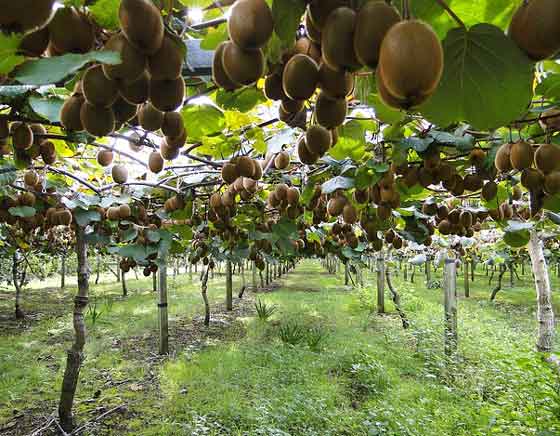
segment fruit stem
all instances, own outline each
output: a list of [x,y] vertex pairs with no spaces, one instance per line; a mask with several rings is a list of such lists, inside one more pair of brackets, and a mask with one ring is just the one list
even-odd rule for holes
[[444,0],[436,0],[437,3],[455,20],[460,26],[466,30],[467,29],[465,24],[446,3]]

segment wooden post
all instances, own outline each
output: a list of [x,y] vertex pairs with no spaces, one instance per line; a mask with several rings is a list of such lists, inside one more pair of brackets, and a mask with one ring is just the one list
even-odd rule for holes
[[15,296],[15,315],[16,319],[24,319],[25,315],[22,308],[22,288],[25,276],[25,274],[19,274],[19,254],[17,250],[15,250],[12,257],[12,281],[16,291]]
[[464,260],[464,295],[466,298],[470,297],[470,293],[469,274],[469,263],[465,258]]
[[226,262],[226,310],[228,311],[232,311],[233,309],[233,305],[232,282],[232,265],[231,260],[228,259]]
[[431,271],[430,264],[428,258],[429,257],[426,257],[425,266],[426,285],[428,287],[431,281]]
[[159,347],[159,354],[161,355],[168,354],[169,350],[168,312],[167,287],[167,267],[166,258],[162,257],[162,264],[159,268],[159,301],[158,305],[159,313],[159,322],[158,324],[160,340]]
[[537,299],[537,314],[538,332],[536,346],[537,351],[542,352],[551,352],[554,340],[554,316],[552,304],[552,299],[549,275],[548,274],[546,260],[543,249],[542,243],[539,239],[538,233],[534,230],[531,230],[528,249],[531,260],[535,283]]
[[61,266],[60,273],[61,277],[60,288],[63,289],[65,288],[65,284],[66,264],[66,255],[64,254],[62,254],[61,259]]
[[152,279],[153,281],[152,286],[152,290],[154,293],[157,292],[157,274],[154,272],[152,272]]
[[122,293],[123,297],[126,297],[128,293],[126,281],[125,271],[121,269],[121,277],[122,289]]
[[382,252],[380,252],[377,257],[377,312],[380,314],[385,313],[384,299],[385,283],[385,261],[384,256]]
[[253,290],[256,290],[257,286],[256,265],[254,261],[252,263],[252,282]]
[[446,259],[445,261],[443,282],[444,300],[444,315],[445,319],[444,334],[445,353],[448,355],[454,354],[457,349],[458,334],[457,333],[457,310],[456,287],[456,266],[455,259]]
[[87,257],[87,243],[85,237],[84,229],[80,226],[76,226],[76,245],[78,268],[77,274],[78,278],[78,292],[74,299],[73,328],[74,326],[74,341],[71,347],[67,352],[67,357],[66,366],[63,378],[61,393],[58,410],[59,418],[61,427],[67,432],[71,432],[74,426],[72,410],[73,402],[77,387],[80,369],[84,358],[83,351],[86,339],[86,328],[84,320],[84,311],[88,304],[89,284],[89,269]]

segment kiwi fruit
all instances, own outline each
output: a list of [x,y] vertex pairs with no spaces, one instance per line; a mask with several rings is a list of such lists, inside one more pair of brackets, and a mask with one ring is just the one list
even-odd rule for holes
[[294,114],[299,112],[304,108],[304,104],[303,100],[295,100],[288,98],[282,100],[281,105],[281,109],[289,113]]
[[31,33],[26,34],[23,38],[19,46],[19,50],[24,56],[29,57],[40,57],[45,51],[49,43],[50,37],[48,27],[43,28],[38,30]]
[[495,159],[495,166],[499,172],[507,172],[512,169],[511,162],[511,150],[512,144],[506,143],[499,147],[496,152]]
[[325,128],[319,125],[312,125],[307,129],[305,137],[306,139],[305,143],[310,153],[314,155],[323,156],[327,152],[331,145],[332,137],[330,132]]
[[333,11],[328,17],[321,34],[321,45],[323,61],[332,69],[338,71],[342,70],[353,71],[359,69],[361,65],[356,57],[354,50],[353,36],[356,23],[356,12],[348,7],[339,7]]
[[28,186],[34,186],[38,184],[40,179],[39,180],[39,176],[34,170],[30,170],[25,172],[24,177],[24,183]]
[[215,84],[221,88],[230,91],[237,89],[239,85],[235,83],[229,78],[224,69],[223,64],[223,55],[224,49],[229,42],[230,41],[224,41],[218,45],[214,52],[212,72],[212,78]]
[[505,220],[510,219],[513,217],[513,210],[510,204],[506,202],[504,202],[499,207],[501,214]]
[[321,63],[319,70],[319,86],[323,92],[333,99],[340,99],[349,96],[354,91],[354,75],[345,71],[338,71],[331,69],[326,63]]
[[31,128],[28,124],[18,122],[12,124],[11,128],[12,142],[14,148],[18,150],[26,150],[30,148],[33,144],[34,140],[34,136],[33,132]]
[[513,16],[509,26],[508,33],[513,40],[532,60],[537,61],[543,60],[555,54],[560,48],[560,29],[557,24],[560,20],[560,4],[554,0],[532,0],[528,1],[523,1]]
[[281,170],[285,169],[289,166],[290,162],[290,157],[288,153],[284,151],[278,153],[274,159],[274,165],[276,169]]
[[9,136],[10,132],[10,128],[8,116],[0,114],[0,139],[5,139]]
[[294,45],[293,50],[296,54],[303,54],[309,56],[317,63],[321,63],[322,55],[320,47],[308,38],[304,36],[298,39]]
[[409,167],[409,168],[404,176],[403,180],[405,185],[410,188],[411,187],[415,186],[418,182],[418,175],[419,171],[418,167],[414,166]]
[[298,143],[297,149],[298,153],[299,160],[304,164],[310,165],[316,163],[319,158],[319,155],[313,153],[308,149],[304,136]]
[[496,197],[498,191],[498,187],[496,183],[493,181],[489,181],[482,187],[481,196],[484,200],[489,201],[490,201]]
[[141,127],[146,130],[154,132],[158,130],[162,127],[164,118],[164,113],[156,108],[150,103],[146,103],[141,105],[138,111],[138,121]]
[[443,51],[440,41],[430,26],[418,20],[406,20],[395,24],[388,30],[381,44],[378,67],[385,86],[388,92],[397,99],[406,100],[418,98],[433,93],[440,81],[443,70]]
[[396,8],[388,4],[384,1],[369,1],[362,6],[357,15],[353,41],[355,54],[361,64],[373,69],[377,67],[379,56],[380,47],[383,40],[390,28],[401,20],[400,15]]
[[114,165],[111,172],[112,176],[114,182],[118,184],[123,184],[127,182],[128,176],[128,171],[125,165],[119,164],[115,165]]
[[470,191],[476,191],[480,190],[483,186],[483,181],[481,177],[479,175],[475,174],[469,174],[464,177],[464,184],[465,190]]
[[355,208],[352,204],[349,203],[344,206],[342,213],[343,219],[345,223],[350,224],[355,224],[357,221],[357,212]]
[[343,123],[347,114],[347,101],[344,99],[331,99],[325,92],[321,92],[317,98],[315,109],[315,114],[317,122],[322,126],[328,129],[333,129]]
[[112,206],[108,208],[106,214],[108,219],[112,221],[115,221],[120,219],[120,208],[116,206]]
[[121,62],[115,65],[107,64],[103,64],[103,71],[107,78],[114,80],[124,80],[131,82],[139,79],[144,72],[147,64],[146,56],[133,46],[121,32],[112,36],[105,44],[104,49],[120,53]]
[[534,161],[536,168],[544,174],[547,174],[553,171],[560,169],[560,147],[554,144],[541,144],[535,153],[534,157]]
[[99,150],[96,157],[98,164],[102,166],[102,167],[106,167],[110,165],[112,163],[113,159],[113,152],[110,150]]
[[539,123],[542,129],[546,131],[556,131],[560,130],[560,109],[552,108],[542,113],[539,118]]
[[222,63],[224,71],[231,82],[239,86],[244,85],[249,85],[257,81],[264,73],[264,57],[261,49],[245,50],[230,41],[224,45],[222,52]]
[[176,112],[165,112],[161,128],[162,131],[165,136],[174,137],[180,136],[185,131],[184,127],[183,120],[180,113]]
[[255,49],[264,47],[271,36],[274,28],[274,23],[272,13],[265,0],[237,0],[232,7],[230,11],[230,16],[228,20],[228,30],[230,38],[235,44],[244,49]]
[[113,131],[115,126],[115,119],[113,111],[109,106],[109,108],[102,106],[96,106],[91,104],[86,101],[82,105],[80,111],[80,118],[84,129],[89,133],[94,136],[102,137],[107,135]]
[[131,209],[129,205],[127,204],[122,204],[118,207],[119,211],[119,218],[122,219],[126,219],[130,217],[131,215]]
[[289,60],[284,69],[282,79],[284,93],[290,98],[294,100],[304,100],[308,99],[312,96],[316,89],[319,77],[319,68],[317,64],[311,57],[304,54],[297,54]]
[[546,175],[544,179],[544,188],[546,192],[550,195],[557,194],[560,190],[560,171],[553,171]]
[[413,107],[418,105],[426,100],[429,96],[428,94],[424,95],[416,96],[410,96],[409,98],[401,99],[396,97],[389,92],[384,82],[384,80],[381,74],[381,69],[377,67],[376,72],[376,85],[378,94],[381,99],[387,106],[398,109],[403,109],[407,110]]
[[119,19],[122,31],[130,43],[143,53],[150,55],[154,54],[161,47],[164,37],[164,27],[162,18],[160,12],[151,0],[122,0],[119,9]]
[[231,184],[239,177],[239,173],[236,165],[232,163],[225,163],[221,171],[222,178],[226,184]]
[[158,173],[162,171],[164,165],[164,161],[160,153],[155,151],[151,153],[149,157],[148,164],[150,171],[154,173]]
[[132,104],[128,102],[119,96],[119,98],[115,101],[111,107],[115,116],[115,121],[116,125],[115,130],[118,130],[123,124],[128,122],[134,118],[137,114],[138,105]]
[[278,118],[289,126],[293,128],[298,127],[304,129],[307,121],[307,110],[302,110],[298,112],[294,113],[286,111],[281,105],[278,110]]
[[544,179],[542,174],[537,170],[533,168],[527,168],[521,172],[521,183],[526,189],[535,191],[542,189],[544,183]]
[[418,171],[418,183],[422,186],[426,188],[434,183],[434,179],[432,174],[427,168],[423,167],[421,167]]
[[348,0],[311,0],[308,5],[306,13],[311,21],[318,30],[322,30],[326,24],[328,18],[331,13],[336,9],[343,6],[348,6],[349,2]]
[[0,15],[0,29],[10,33],[23,33],[36,28],[43,27],[51,17],[54,0],[18,0],[20,1],[4,0],[1,4],[2,13]]
[[515,169],[519,170],[523,170],[532,166],[534,158],[534,152],[531,144],[527,142],[523,141],[519,141],[512,144],[510,150],[510,158],[511,166]]
[[73,95],[66,100],[63,105],[60,112],[60,117],[61,123],[64,128],[69,131],[82,131],[83,127],[80,116],[81,107],[85,100],[81,95]]
[[85,73],[82,80],[82,86],[83,94],[87,102],[92,105],[108,107],[112,105],[116,100],[118,96],[118,89],[116,81],[107,78],[104,73],[101,65],[96,65],[89,68]]
[[377,207],[376,211],[378,219],[382,220],[383,221],[388,220],[392,215],[392,208],[388,205],[382,204]]
[[183,56],[183,52],[178,42],[169,36],[165,36],[159,49],[152,55],[148,59],[148,69],[152,80],[174,80],[180,77],[184,60]]
[[344,208],[347,204],[347,199],[343,196],[338,195],[330,199],[327,204],[327,211],[330,216],[336,217],[342,214]]
[[138,78],[132,81],[124,80],[118,82],[118,86],[120,94],[124,99],[130,103],[135,104],[141,104],[147,101],[149,97],[149,89],[150,83],[149,76],[147,72],[143,72]]
[[254,171],[253,160],[248,156],[240,156],[237,160],[236,165],[239,175],[239,176],[246,177],[253,177],[254,173]]
[[165,139],[161,144],[160,147],[160,153],[164,160],[172,160],[176,159],[179,155],[179,148],[169,144]]
[[304,20],[307,37],[313,42],[317,44],[321,44],[321,30],[314,24],[310,18],[310,14],[306,12]]
[[472,149],[469,155],[469,163],[477,168],[482,168],[486,160],[487,155],[485,151],[479,148],[476,148]]
[[522,199],[522,193],[521,188],[517,185],[516,185],[512,187],[512,199],[518,201]]
[[175,110],[182,105],[185,94],[185,83],[183,78],[179,77],[178,79],[170,80],[150,80],[150,101],[154,107],[164,112],[170,112]]
[[56,153],[54,143],[51,141],[43,141],[40,145],[40,153],[41,157],[46,165],[52,165],[56,160]]
[[94,48],[95,37],[93,25],[87,17],[72,7],[64,7],[56,10],[54,15],[48,26],[50,39],[50,43],[57,52],[62,53],[86,53]]
[[279,74],[271,74],[266,76],[264,86],[264,93],[267,98],[271,100],[283,100],[287,98],[286,94],[284,92],[282,82],[282,76]]
[[294,206],[299,204],[300,194],[299,195],[299,190],[295,187],[290,187],[287,191],[286,196],[286,200],[290,205]]

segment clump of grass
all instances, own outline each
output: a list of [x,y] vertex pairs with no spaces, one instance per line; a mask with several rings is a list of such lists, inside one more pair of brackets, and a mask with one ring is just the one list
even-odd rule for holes
[[322,327],[318,326],[314,326],[307,330],[305,337],[307,344],[312,351],[320,351],[323,347],[323,345],[328,336],[328,332]]
[[255,303],[255,308],[257,313],[257,317],[262,321],[267,321],[277,310],[277,306],[275,305],[268,305],[260,299],[256,299],[258,300]]
[[281,325],[279,331],[279,336],[281,340],[285,343],[293,346],[297,345],[301,343],[305,340],[306,335],[305,330],[302,325],[294,321],[289,321],[286,323]]

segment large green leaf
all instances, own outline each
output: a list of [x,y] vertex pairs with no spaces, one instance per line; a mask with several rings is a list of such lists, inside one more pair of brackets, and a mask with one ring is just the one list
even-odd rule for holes
[[258,104],[266,101],[266,98],[262,92],[254,87],[249,87],[234,91],[228,91],[221,89],[216,93],[216,103],[225,110],[237,110],[242,112],[246,112],[250,110]]
[[62,99],[53,97],[41,97],[33,96],[28,99],[30,105],[34,112],[48,120],[52,122],[60,122],[60,111],[64,102]]
[[110,64],[117,64],[121,62],[119,53],[111,51],[93,51],[85,54],[68,54],[61,56],[28,61],[18,68],[14,78],[22,84],[33,85],[44,85],[57,83],[76,72],[85,65],[90,62],[100,62]]
[[15,206],[17,207],[12,207],[8,209],[9,213],[13,216],[22,217],[31,217],[35,215],[36,213],[36,209],[32,207],[28,206]]
[[24,62],[25,58],[17,53],[18,48],[22,38],[17,35],[7,35],[0,33],[0,74],[8,74],[18,65]]
[[92,15],[95,19],[96,23],[106,29],[117,30],[119,27],[118,11],[120,2],[120,0],[97,0],[94,5],[89,6],[89,10]]
[[219,133],[225,128],[225,120],[223,112],[220,109],[213,105],[207,104],[202,104],[200,105],[186,105],[181,111],[185,126],[189,135],[189,139],[194,141],[199,140],[206,136]]
[[303,14],[305,10],[305,2],[302,0],[274,0],[272,6],[272,13],[274,21],[274,31],[282,42],[285,47],[290,46],[293,42]]
[[474,26],[468,31],[461,28],[451,30],[443,42],[445,61],[443,77],[435,93],[419,110],[429,120],[441,126],[446,126],[455,122],[466,121],[478,129],[490,129],[505,125],[519,117],[525,112],[532,99],[533,65],[509,37],[505,36],[501,29],[491,25],[483,23]]

